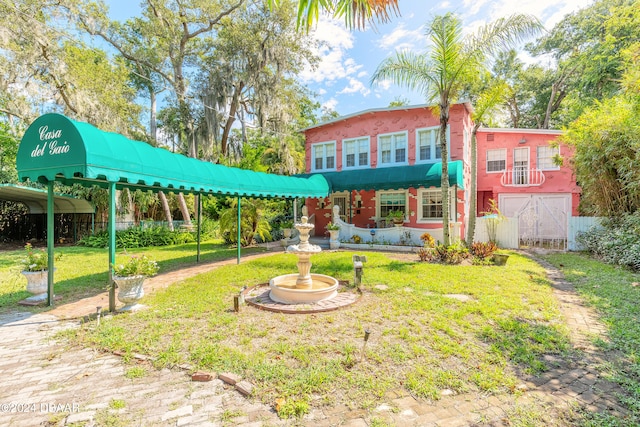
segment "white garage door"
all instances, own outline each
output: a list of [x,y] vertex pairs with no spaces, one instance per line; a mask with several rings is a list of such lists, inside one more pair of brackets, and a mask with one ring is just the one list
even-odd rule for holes
[[499,208],[506,217],[517,217],[519,221],[519,236],[521,245],[548,247],[566,249],[568,230],[568,218],[572,212],[571,201],[571,194],[563,193],[559,194],[499,194]]

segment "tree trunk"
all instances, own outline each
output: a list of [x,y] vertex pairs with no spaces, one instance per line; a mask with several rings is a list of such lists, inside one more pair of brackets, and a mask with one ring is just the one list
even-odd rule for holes
[[477,214],[477,132],[480,124],[475,124],[472,131],[471,142],[471,173],[470,196],[469,218],[466,243],[469,248],[474,242]]
[[442,199],[442,211],[443,217],[442,221],[443,231],[443,243],[446,247],[450,245],[449,224],[449,187],[448,164],[448,151],[446,135],[449,116],[449,103],[444,99],[440,106],[440,139],[442,167],[441,183]]
[[174,231],[174,227],[170,209],[167,198],[166,198],[165,194],[161,191],[159,193],[158,191],[158,196],[161,202],[165,217],[168,223],[168,226],[170,231]]
[[190,230],[191,230],[193,226],[191,220],[187,205],[183,193],[178,193],[177,197],[178,197],[179,204],[180,210],[182,214],[184,222],[184,227]]
[[151,87],[150,94],[150,133],[152,141],[157,144],[157,122],[156,118],[157,112],[156,114],[157,101],[156,94]]
[[238,107],[240,95],[244,87],[244,83],[240,82],[234,89],[234,93],[229,108],[229,113],[228,118],[225,125],[221,139],[221,156],[223,157],[227,155],[228,148],[228,138],[232,127]]

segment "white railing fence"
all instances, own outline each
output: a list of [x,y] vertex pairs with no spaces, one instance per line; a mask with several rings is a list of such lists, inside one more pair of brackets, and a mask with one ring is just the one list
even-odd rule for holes
[[[496,229],[496,239],[500,248],[511,249],[518,249],[520,246],[520,237],[519,222],[517,218],[508,218],[498,223]],[[569,217],[568,220],[567,250],[572,251],[577,251],[582,249],[576,241],[576,236],[581,232],[587,231],[594,226],[600,226],[600,222],[601,218],[595,217]],[[487,221],[492,221],[483,217],[478,217],[477,220],[475,236],[474,240],[484,242],[489,241],[489,236],[487,226]]]

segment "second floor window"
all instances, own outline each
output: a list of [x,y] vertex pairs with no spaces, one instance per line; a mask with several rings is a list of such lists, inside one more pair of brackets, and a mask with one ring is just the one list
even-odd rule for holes
[[345,168],[369,166],[369,138],[364,138],[360,138],[343,141],[343,149],[345,158],[344,163]]
[[543,170],[557,170],[561,168],[554,162],[554,158],[559,155],[559,147],[543,146],[538,146],[536,152],[537,150],[537,157],[536,164],[538,169]]
[[441,159],[440,130],[440,126],[424,129],[420,129],[416,131],[416,141],[417,148],[416,162],[424,162],[433,161]]
[[407,164],[407,132],[399,132],[401,133],[382,135],[378,136],[379,165]]
[[493,150],[487,150],[486,155],[486,168],[487,172],[501,172],[505,171],[506,167],[506,149],[495,149]]
[[326,170],[331,170],[335,169],[335,142],[330,142],[328,143],[324,143],[316,144],[312,145],[312,149],[313,165],[315,171]]

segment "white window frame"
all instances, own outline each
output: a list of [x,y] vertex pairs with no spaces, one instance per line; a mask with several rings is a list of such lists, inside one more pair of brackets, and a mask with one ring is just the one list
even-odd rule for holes
[[[365,136],[361,137],[345,139],[342,142],[342,169],[356,169],[369,168],[371,163],[371,151],[370,136]],[[347,145],[352,143],[355,145],[355,160],[353,166],[347,166]],[[366,146],[367,160],[367,164],[360,164],[360,155],[366,152],[360,150],[363,141]]]
[[[503,173],[506,171],[507,165],[507,149],[505,148],[501,148],[499,149],[488,149],[485,154],[486,158],[486,163],[485,165],[487,174],[488,173]],[[495,160],[490,160],[489,152],[490,154],[491,152],[495,153],[499,152],[503,152],[504,168],[500,170],[490,171],[489,168],[489,162],[492,161],[497,161],[494,159]]]
[[[311,145],[311,171],[336,171],[337,162],[336,141],[327,141],[325,142],[315,143]],[[327,162],[326,147],[333,145],[334,157],[334,164],[332,168],[327,168],[326,165]],[[323,150],[322,151],[322,168],[316,168],[316,155],[319,149]]]
[[[554,163],[553,159],[556,155],[560,155],[560,150],[559,146],[545,145],[547,146],[536,146],[536,168],[542,170],[559,170],[560,166]],[[547,149],[552,151],[551,155],[546,157],[550,165],[550,166],[546,167],[542,167],[540,159],[541,159],[540,153],[540,149]]]
[[[441,188],[432,187],[428,189],[422,188],[417,191],[417,218],[416,222],[424,224],[429,223],[442,223],[442,217],[432,218],[423,218],[423,209],[422,198],[425,193],[436,192],[440,195],[442,192]],[[455,200],[455,192],[454,188],[449,188],[449,221],[454,221],[454,216],[456,215]]]
[[[439,146],[439,142],[437,140],[438,135],[439,137],[440,126],[435,126],[431,127],[423,128],[416,129],[415,154],[416,164],[433,163],[441,161],[441,156],[436,158],[436,151]],[[431,158],[427,159],[420,159],[420,139],[419,135],[424,132],[431,132],[432,136],[430,140],[431,154]],[[446,140],[447,138],[447,147],[450,148],[450,128],[447,124]]]
[[[400,131],[397,132],[382,134],[377,135],[377,167],[384,167],[404,165],[408,165],[409,151],[408,131]],[[391,137],[391,150],[390,161],[383,163],[382,160],[382,147],[381,140],[387,137]],[[395,161],[396,153],[398,148],[396,138],[401,135],[404,137],[405,147],[405,160],[401,162]]]
[[385,219],[387,216],[383,216],[381,212],[382,208],[381,200],[383,195],[388,194],[392,194],[403,193],[405,197],[405,203],[404,207],[405,215],[405,220],[409,213],[409,194],[407,190],[380,190],[376,192],[376,214],[379,219]]

